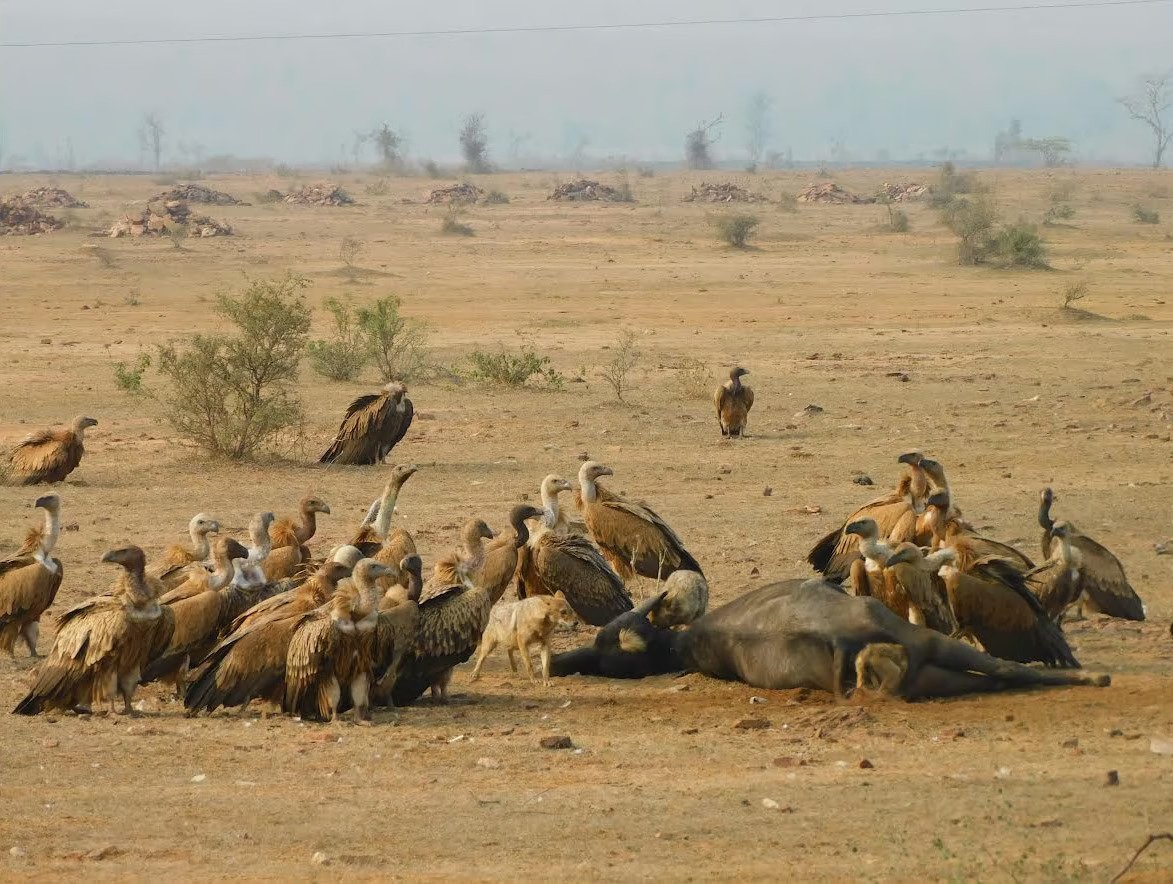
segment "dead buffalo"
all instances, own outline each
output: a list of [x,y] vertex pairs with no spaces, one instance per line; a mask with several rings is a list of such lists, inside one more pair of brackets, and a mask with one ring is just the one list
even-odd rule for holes
[[856,688],[911,699],[995,691],[1039,685],[1108,685],[1110,677],[1044,670],[992,657],[969,645],[898,617],[876,599],[846,595],[839,587],[816,579],[783,581],[756,589],[708,613],[681,632],[655,628],[647,618],[663,598],[663,593],[611,622],[599,632],[593,645],[555,656],[551,674],[562,676],[578,673],[618,678],[639,678],[660,673],[694,671],[767,689],[814,688],[845,696]]

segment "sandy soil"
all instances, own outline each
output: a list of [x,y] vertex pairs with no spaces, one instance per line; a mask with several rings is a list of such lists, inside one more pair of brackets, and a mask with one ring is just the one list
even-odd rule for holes
[[[314,279],[310,297],[402,295],[406,311],[431,323],[436,358],[453,365],[472,347],[528,340],[568,377],[564,392],[413,384],[418,419],[395,457],[421,464],[399,505],[427,560],[451,548],[459,523],[475,513],[494,525],[549,472],[573,473],[582,451],[615,467],[614,487],[652,501],[707,569],[717,604],[769,579],[805,575],[805,550],[872,490],[851,482],[860,471],[889,486],[898,452],[920,446],[946,463],[961,507],[984,531],[1036,553],[1036,491],[1054,484],[1059,512],[1115,550],[1149,608],[1147,624],[1092,620],[1067,630],[1084,666],[1113,673],[1113,686],[915,704],[839,705],[822,694],[764,692],[692,677],[627,684],[572,678],[544,690],[512,675],[497,657],[476,686],[458,669],[450,708],[421,704],[367,728],[224,715],[189,721],[158,687],[144,688],[141,718],[0,717],[0,875],[30,877],[400,877],[1110,879],[1150,832],[1173,830],[1173,757],[1151,752],[1152,739],[1173,739],[1173,559],[1153,550],[1173,535],[1173,244],[1169,224],[1134,225],[1130,207],[1139,201],[1173,217],[1167,172],[988,172],[1006,217],[1041,218],[1056,190],[1068,189],[1076,217],[1047,229],[1053,273],[953,267],[950,238],[926,207],[911,205],[912,233],[882,232],[882,206],[757,206],[762,233],[748,252],[718,246],[706,218],[725,209],[680,202],[696,177],[634,178],[635,206],[547,203],[558,175],[495,175],[483,184],[510,193],[512,204],[470,209],[471,239],[440,236],[441,209],[420,204],[429,182],[393,179],[385,196],[363,193],[373,179],[342,178],[364,205],[343,210],[261,205],[207,210],[237,226],[238,236],[185,244],[88,238],[88,233],[161,188],[147,177],[62,178],[92,208],[70,212],[72,228],[39,238],[0,238],[0,445],[81,412],[98,418],[85,461],[64,486],[63,606],[109,585],[101,552],[130,541],[152,551],[182,540],[190,514],[205,509],[238,530],[257,509],[286,511],[311,490],[335,507],[319,531],[321,547],[345,538],[381,485],[384,470],[312,467],[350,397],[375,383],[333,384],[304,371],[307,428],[280,456],[244,466],[210,461],[177,440],[154,402],[117,391],[111,367],[160,341],[216,327],[212,296],[250,276],[297,270]],[[746,365],[758,396],[747,440],[722,442],[710,408],[709,391],[731,363]],[[622,329],[635,330],[644,355],[627,403],[616,403],[597,372]],[[13,549],[32,518],[30,489],[0,488],[0,553]],[[31,663],[0,661],[0,706],[11,707],[27,687]],[[1173,844],[1156,844],[1135,869],[1150,880],[1173,878]],[[347,235],[367,243],[357,284],[339,274],[338,243]],[[245,198],[289,180],[226,177],[205,182]],[[742,181],[772,196],[808,183],[806,174],[770,174]],[[1085,277],[1092,284],[1081,315],[1059,310],[1062,286]],[[870,192],[885,178],[928,178],[858,171],[839,183]],[[1,176],[0,192],[21,192],[44,179]],[[577,750],[544,750],[540,737],[568,734]],[[766,718],[769,728],[736,728],[743,718]],[[698,359],[712,378],[689,380]]]

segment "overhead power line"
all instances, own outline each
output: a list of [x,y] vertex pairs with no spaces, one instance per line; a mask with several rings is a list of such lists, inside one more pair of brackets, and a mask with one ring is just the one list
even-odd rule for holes
[[191,44],[411,38],[480,35],[639,30],[644,29],[694,28],[708,26],[789,23],[898,17],[939,17],[957,15],[991,14],[1033,11],[1062,11],[1080,9],[1147,6],[1170,3],[1172,0],[1078,0],[1066,3],[1038,3],[973,7],[949,9],[885,10],[742,18],[653,21],[642,22],[462,28],[389,31],[239,35],[215,35],[162,38],[0,42],[0,49],[72,47],[135,46]]

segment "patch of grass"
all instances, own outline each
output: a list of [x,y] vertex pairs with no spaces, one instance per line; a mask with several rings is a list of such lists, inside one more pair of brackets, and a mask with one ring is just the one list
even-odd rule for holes
[[454,210],[446,215],[441,224],[440,233],[447,235],[455,235],[471,237],[475,235],[475,230],[468,224],[460,220],[459,214]]
[[1160,216],[1157,210],[1148,208],[1138,204],[1133,207],[1133,217],[1136,223],[1154,225],[1160,223]]
[[364,193],[371,196],[384,196],[390,193],[390,185],[386,178],[380,178],[364,186]]
[[275,189],[271,189],[264,191],[258,191],[253,194],[253,202],[257,204],[272,204],[281,202],[285,196],[281,192]]
[[531,378],[535,378],[547,388],[561,390],[565,382],[564,376],[554,369],[549,357],[539,354],[531,345],[525,344],[514,350],[506,349],[502,344],[494,351],[475,349],[467,355],[469,367],[465,373],[471,380],[498,384],[515,388],[526,386]]
[[778,206],[781,211],[789,213],[797,213],[798,209],[798,205],[797,196],[792,191],[780,191]]
[[744,213],[738,213],[729,215],[712,218],[711,222],[717,233],[719,238],[732,247],[742,249],[747,247],[749,240],[760,223],[760,221],[756,216]]
[[1069,203],[1054,203],[1047,211],[1044,216],[1044,224],[1050,226],[1054,225],[1059,222],[1069,220],[1075,217],[1076,211]]

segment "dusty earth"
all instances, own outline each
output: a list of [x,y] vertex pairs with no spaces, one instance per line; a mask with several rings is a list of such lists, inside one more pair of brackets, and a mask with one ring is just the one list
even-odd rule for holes
[[[82,465],[64,485],[63,607],[109,584],[102,551],[132,541],[153,552],[182,539],[190,514],[206,509],[238,531],[259,508],[286,512],[311,489],[334,505],[317,541],[322,548],[345,538],[381,485],[386,468],[320,470],[315,463],[348,399],[376,383],[335,384],[303,371],[308,426],[275,457],[248,466],[211,461],[177,439],[154,401],[118,391],[111,367],[158,342],[217,327],[213,295],[251,276],[297,270],[315,280],[309,297],[402,295],[407,313],[430,322],[435,360],[459,366],[470,347],[529,342],[567,377],[563,391],[497,389],[451,382],[411,385],[418,419],[394,457],[421,465],[399,505],[426,558],[448,551],[464,518],[479,514],[494,525],[549,472],[573,473],[582,451],[615,467],[614,487],[652,501],[707,569],[717,604],[769,579],[805,575],[804,553],[836,520],[892,482],[898,452],[921,446],[947,464],[960,505],[987,532],[1037,554],[1036,492],[1054,484],[1060,513],[1117,551],[1149,609],[1147,624],[1092,620],[1068,628],[1084,666],[1112,673],[1114,685],[915,704],[839,704],[820,694],[765,692],[690,676],[623,684],[576,678],[534,687],[494,657],[477,685],[458,669],[450,708],[421,704],[364,728],[230,714],[189,721],[160,688],[144,688],[140,718],[0,717],[0,877],[169,877],[722,878],[1110,879],[1150,833],[1173,830],[1173,755],[1155,752],[1173,740],[1173,559],[1154,550],[1173,535],[1173,235],[1173,181],[1166,172],[989,172],[1005,217],[1040,218],[1054,198],[1071,203],[1076,217],[1044,231],[1054,272],[954,267],[951,238],[926,206],[910,205],[911,233],[883,232],[883,206],[752,206],[763,222],[753,250],[736,251],[716,243],[708,218],[728,210],[680,202],[698,177],[633,178],[636,205],[547,203],[558,175],[497,175],[478,183],[510,194],[512,204],[469,209],[474,238],[441,236],[442,208],[422,205],[430,181],[394,178],[381,196],[364,192],[374,178],[341,177],[362,206],[332,209],[269,205],[208,208],[239,235],[184,244],[88,237],[161,188],[147,177],[63,177],[59,182],[92,207],[67,212],[71,227],[44,237],[0,239],[0,445],[81,412],[99,418]],[[707,396],[733,363],[747,366],[758,397],[747,439],[722,442]],[[622,329],[634,330],[643,356],[626,403],[616,402],[598,373]],[[0,552],[11,551],[31,521],[34,489],[0,488]],[[31,662],[0,660],[0,706],[11,707],[29,684]],[[1133,868],[1146,880],[1173,878],[1173,843],[1156,843]],[[807,174],[772,174],[738,182],[773,197],[809,183]],[[227,177],[203,182],[245,198],[290,180]],[[884,180],[932,178],[932,174],[843,173],[840,184],[870,193]],[[339,270],[343,236],[366,243],[354,280]],[[1087,278],[1084,313],[1059,310],[1065,284]],[[0,175],[0,193],[22,192],[46,179]],[[1163,224],[1133,224],[1136,202],[1161,210]],[[576,749],[544,750],[540,738],[569,735]],[[40,648],[53,641],[47,616]],[[853,484],[864,472],[879,488]]]

